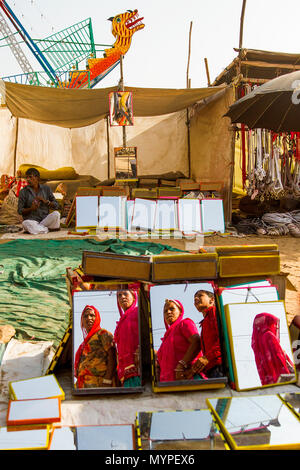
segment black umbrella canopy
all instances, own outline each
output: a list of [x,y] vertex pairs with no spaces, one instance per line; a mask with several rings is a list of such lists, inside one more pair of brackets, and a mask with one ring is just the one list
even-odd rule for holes
[[278,77],[258,87],[244,97],[240,99],[230,106],[229,111],[224,115],[231,118],[232,123],[239,123],[247,125],[249,129],[260,128],[268,129],[277,133],[284,132],[296,132],[300,131],[300,71],[297,71]]

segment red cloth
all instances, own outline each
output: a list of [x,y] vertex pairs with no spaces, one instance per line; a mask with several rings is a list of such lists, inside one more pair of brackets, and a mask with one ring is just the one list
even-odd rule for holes
[[264,312],[257,315],[256,316],[253,323],[253,329],[251,345],[254,352],[257,369],[262,385],[273,384],[277,382],[280,375],[283,374],[289,374],[294,371],[292,363],[287,355],[283,350],[280,344],[279,327],[280,321],[276,316]]
[[[82,342],[77,351],[75,355],[74,368],[74,373],[75,377],[77,377],[77,373],[78,367],[82,352],[87,344],[88,344],[89,339],[97,332],[101,329],[100,322],[101,324],[101,319],[99,311],[93,306],[87,305],[86,305],[82,312],[81,317],[81,327],[83,334],[84,341]],[[94,311],[95,315],[96,316],[95,321],[90,331],[88,333],[87,331],[83,326],[83,315],[86,309],[91,309]]]
[[128,378],[139,376],[139,372],[135,364],[135,353],[137,352],[139,345],[139,329],[138,306],[138,295],[136,291],[130,290],[134,297],[134,303],[124,312],[118,302],[118,307],[120,315],[120,319],[117,323],[114,335],[114,339],[117,347],[118,357],[118,376],[122,384]]
[[222,364],[222,358],[218,325],[216,314],[216,306],[212,306],[206,309],[204,319],[200,322],[201,330],[200,338],[201,342],[201,351],[202,355],[206,357],[209,362],[203,370],[204,373],[210,370],[211,368]]
[[182,310],[180,315],[176,321],[172,325],[168,325],[165,320],[166,332],[164,336],[160,347],[157,353],[157,358],[160,369],[160,382],[164,382],[175,381],[176,379],[174,370],[179,362],[184,356],[190,345],[188,339],[199,332],[195,324],[190,318],[183,319],[184,311],[182,304],[177,299],[176,302],[180,305]]

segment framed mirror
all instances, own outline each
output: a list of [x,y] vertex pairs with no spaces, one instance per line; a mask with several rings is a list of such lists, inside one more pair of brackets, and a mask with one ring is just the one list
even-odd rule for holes
[[146,232],[154,230],[155,221],[156,205],[156,200],[151,200],[136,198],[134,204],[132,220],[131,225],[132,229],[136,231],[146,231]]
[[122,91],[113,92],[109,93],[109,100],[110,122],[110,126],[131,126],[134,124],[133,117],[132,92]]
[[182,389],[205,388],[223,388],[227,382],[223,369],[223,361],[219,331],[219,321],[215,304],[214,287],[213,282],[201,282],[187,283],[151,285],[149,291],[149,302],[151,321],[152,369],[153,391],[165,391]]
[[204,233],[215,232],[225,233],[225,224],[224,215],[223,200],[217,199],[211,198],[213,199],[202,199],[201,202],[202,229]]
[[295,415],[282,401],[277,395],[270,395],[266,396],[236,397],[230,398],[208,399],[207,402],[209,408],[214,415],[229,445],[232,450],[253,450],[292,449],[300,449],[300,421]]
[[223,335],[225,345],[229,377],[232,384],[235,383],[233,365],[231,359],[230,345],[229,340],[225,312],[225,306],[229,304],[269,301],[275,301],[279,300],[278,292],[276,287],[271,285],[263,286],[254,283],[245,286],[224,288],[220,287],[218,290],[218,296],[217,296],[222,323]]
[[99,200],[98,196],[76,196],[76,227],[80,228],[97,227],[99,220]]
[[101,196],[99,199],[99,222],[98,227],[102,230],[126,230],[126,202],[127,198],[124,196]]
[[126,180],[133,181],[138,181],[137,168],[137,147],[118,147],[114,149],[115,177],[116,181],[122,181]]
[[176,204],[175,200],[159,199],[157,200],[155,216],[154,230],[160,232],[168,232],[166,233],[174,232],[178,227],[176,211]]
[[62,426],[64,427],[53,427],[51,431],[48,450],[76,450],[75,439],[75,427]]
[[140,284],[131,284],[113,285],[109,288],[99,285],[95,291],[79,291],[73,293],[73,389],[73,394],[96,394],[135,393],[143,391],[142,380],[142,366],[140,340],[141,336],[140,329],[140,302],[139,298]]
[[4,427],[0,428],[0,450],[46,450],[48,449],[50,433],[50,426],[45,426],[31,429],[13,431]]
[[186,199],[182,198],[178,200],[178,227],[181,232],[185,234],[202,233],[201,210],[200,199]]
[[267,302],[239,304],[229,304],[225,306],[225,312],[229,338],[231,357],[233,365],[235,386],[238,391],[247,390],[286,383],[292,383],[296,381],[296,374],[290,337],[286,316],[284,301]]
[[21,400],[15,401],[9,401],[7,416],[7,426],[14,426],[32,424],[45,424],[59,422],[61,419],[61,402],[59,398],[49,398],[47,399]]
[[32,379],[21,380],[9,383],[9,388],[10,396],[12,400],[18,400],[37,399],[59,397],[63,400],[65,398],[65,394],[63,390],[59,384],[54,374],[50,374],[41,377],[31,378]]
[[156,451],[161,450],[226,450],[226,445],[225,440],[221,434],[209,410],[189,410],[187,411],[173,411],[141,412],[137,413],[136,424],[141,445],[141,450],[152,450]]
[[80,426],[76,427],[76,444],[77,450],[109,450],[113,451],[124,450],[135,450],[136,446],[135,444],[134,427],[133,425],[101,425],[99,426]]

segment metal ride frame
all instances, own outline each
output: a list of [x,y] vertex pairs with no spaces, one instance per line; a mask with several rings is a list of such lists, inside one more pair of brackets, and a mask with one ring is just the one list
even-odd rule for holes
[[[80,88],[83,86],[77,81],[78,75],[78,64],[89,57],[96,57],[96,50],[91,19],[89,18],[67,28],[44,39],[32,39],[5,0],[0,0],[0,31],[3,35],[3,38],[17,60],[23,72],[24,73],[5,77],[1,80],[30,85],[44,86],[60,88]],[[29,61],[20,46],[15,36],[6,22],[1,10],[10,21],[21,38],[41,66],[43,70],[39,72],[34,71]],[[102,74],[90,81],[90,70],[80,70],[82,79],[82,72],[85,76],[84,85],[85,88],[92,88],[98,83],[119,64],[119,61]],[[111,45],[100,44],[99,46],[109,46]]]

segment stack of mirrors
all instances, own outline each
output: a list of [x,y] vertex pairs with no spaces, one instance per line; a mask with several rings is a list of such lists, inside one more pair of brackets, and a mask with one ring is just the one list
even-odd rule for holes
[[156,451],[165,450],[228,450],[229,448],[213,416],[208,409],[202,409],[200,410],[166,411],[148,412],[138,412],[136,416],[136,425],[137,441],[141,450],[152,450]]
[[279,300],[278,289],[267,280],[263,281],[218,289],[218,301],[222,324],[231,387],[239,391],[248,390],[276,385],[296,382],[296,372],[285,308],[284,300]]
[[227,398],[207,399],[207,404],[218,424],[231,450],[289,450],[300,450],[300,423],[299,416],[277,395],[270,395],[266,396],[238,397]]
[[0,429],[0,450],[44,450],[48,449],[53,424],[61,422],[61,400],[64,400],[65,395],[54,375],[48,375],[9,383],[9,390],[10,398],[7,411],[7,426]]
[[223,201],[219,199],[184,199],[163,197],[157,200],[138,198],[130,200],[125,196],[76,196],[75,223],[77,232],[91,231],[126,234],[146,236],[150,233],[154,235],[178,236],[195,235],[200,233],[225,232]]

